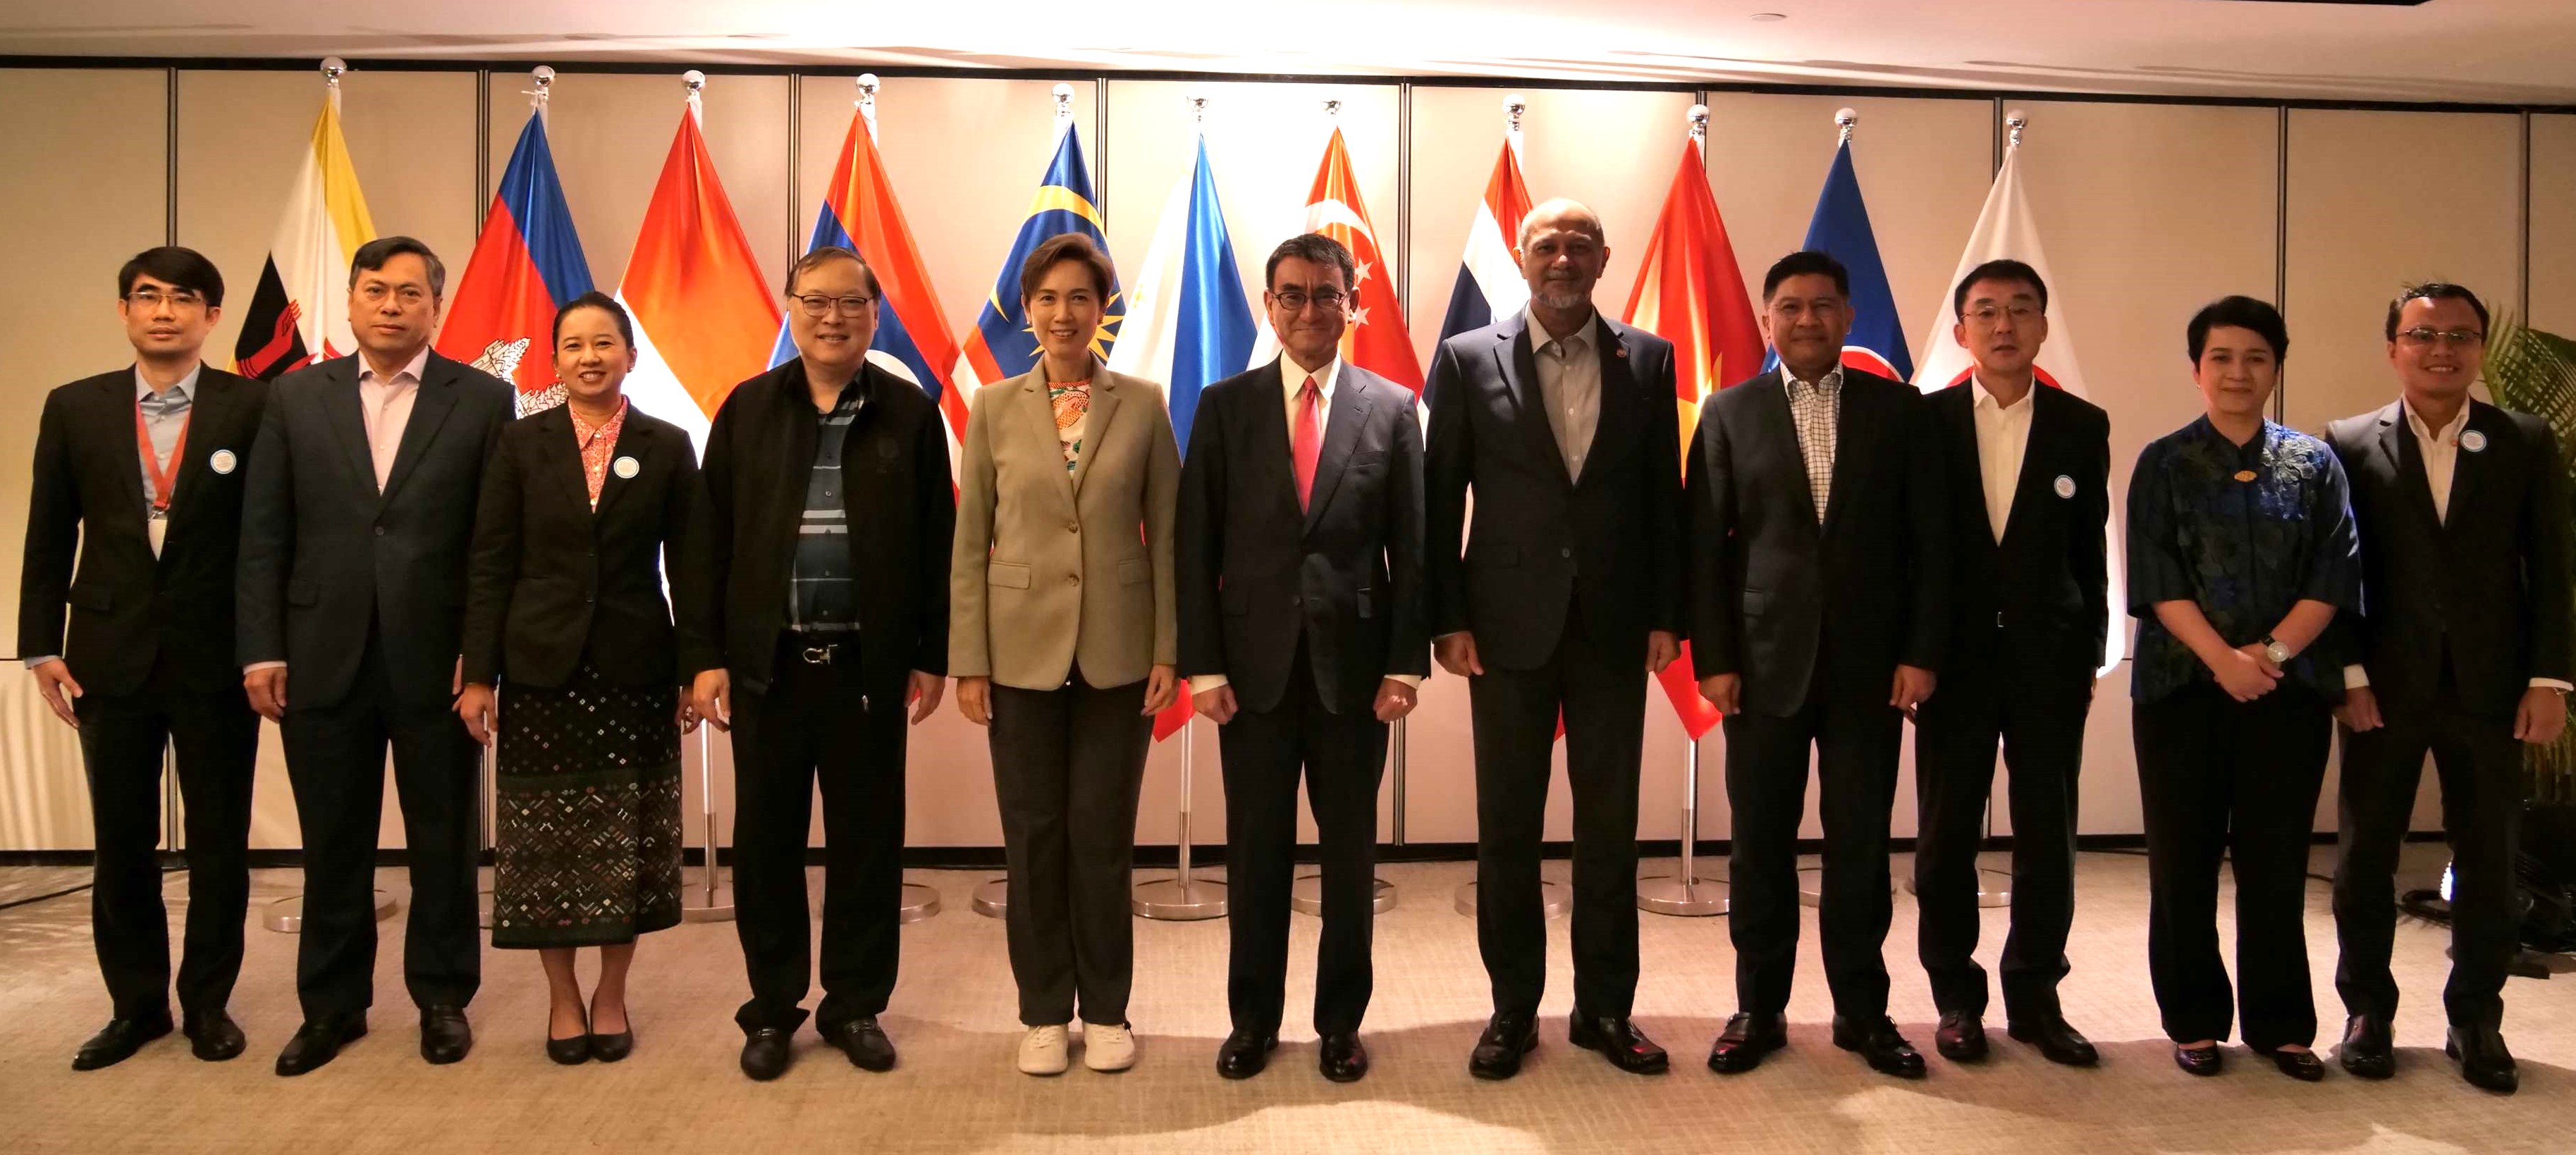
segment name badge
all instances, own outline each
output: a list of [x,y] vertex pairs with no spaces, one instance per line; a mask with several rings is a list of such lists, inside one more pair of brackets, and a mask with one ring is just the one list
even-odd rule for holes
[[2069,475],[2060,475],[2054,480],[2053,490],[2062,499],[2070,499],[2074,497],[2077,491],[2077,485]]
[[2482,431],[2474,430],[2466,430],[2459,436],[2458,443],[2461,448],[2472,453],[2482,452],[2488,446],[2488,439]]
[[633,479],[640,471],[640,466],[637,460],[631,456],[620,456],[613,461],[612,470],[619,477],[623,479]]
[[238,466],[238,459],[235,453],[228,449],[218,449],[211,454],[208,461],[209,467],[217,475],[230,475]]

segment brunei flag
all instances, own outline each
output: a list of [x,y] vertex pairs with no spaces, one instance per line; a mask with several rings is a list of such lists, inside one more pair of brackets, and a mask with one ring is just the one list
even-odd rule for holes
[[346,312],[350,256],[376,234],[350,159],[341,125],[339,88],[336,80],[329,84],[324,104],[294,182],[286,192],[284,210],[236,343],[233,369],[242,375],[267,380],[317,361],[353,354],[357,348]]
[[764,371],[781,321],[780,310],[722,187],[702,133],[699,95],[691,92],[616,296],[633,315],[640,361],[626,383],[626,393],[638,408],[683,428],[703,453],[712,416],[734,385]]
[[[938,369],[956,365],[959,354],[921,257],[898,204],[874,142],[875,125],[872,113],[855,113],[812,231],[808,250],[839,246],[861,253],[875,275],[881,295],[869,360],[922,389],[936,401],[947,425],[952,464],[959,457],[958,442],[967,420],[968,407],[962,391],[949,385]],[[798,355],[790,334],[782,325],[768,359],[772,367]]]
[[[1902,382],[1913,378],[1913,363],[1856,175],[1849,139],[1842,141],[1830,166],[1802,247],[1831,254],[1846,267],[1850,283],[1850,327],[1842,357],[1843,365]],[[1777,366],[1777,354],[1771,351],[1765,365]]]
[[1439,335],[1441,340],[1485,326],[1525,308],[1530,293],[1515,254],[1519,226],[1534,206],[1518,163],[1519,144],[1517,130],[1505,140],[1472,224],[1463,257]]
[[[1356,267],[1353,289],[1354,306],[1339,348],[1343,360],[1406,387],[1419,397],[1424,387],[1423,372],[1407,331],[1399,302],[1353,172],[1342,132],[1333,129],[1308,199],[1305,232],[1327,235],[1351,251]],[[1276,335],[1264,320],[1251,362],[1265,363],[1280,353]]]
[[555,374],[550,338],[553,318],[563,304],[593,290],[592,277],[559,181],[549,146],[543,107],[531,113],[517,141],[436,344],[439,353],[516,384],[522,415],[561,403],[564,394]]
[[[1673,448],[1681,454],[1697,421],[1700,400],[1712,392],[1758,373],[1764,350],[1741,271],[1708,184],[1698,130],[1694,128],[1652,234],[1627,309],[1626,322],[1670,340],[1675,348],[1676,388],[1683,442]],[[1698,740],[1720,719],[1699,692],[1687,642],[1680,657],[1657,677],[1689,735]]]
[[[1106,254],[1104,223],[1071,117],[1059,116],[1061,127],[1053,156],[996,277],[994,288],[954,363],[949,379],[959,396],[961,414],[971,393],[981,386],[1025,374],[1035,367],[1041,349],[1022,308],[1020,286],[1022,267],[1029,255],[1046,240],[1064,233],[1084,233]],[[1113,283],[1092,351],[1105,361],[1115,344],[1124,308],[1119,286]]]

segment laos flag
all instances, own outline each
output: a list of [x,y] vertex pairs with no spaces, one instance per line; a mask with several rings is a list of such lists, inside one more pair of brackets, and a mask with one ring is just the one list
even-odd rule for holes
[[551,324],[559,306],[595,288],[551,156],[543,110],[530,114],[508,163],[436,345],[440,353],[512,382],[518,387],[522,414],[560,402],[551,349]]
[[[1837,148],[1802,247],[1831,254],[1845,266],[1849,275],[1851,326],[1844,349],[1843,364],[1898,381],[1912,380],[1913,364],[1856,175],[1848,139]],[[1766,367],[1777,366],[1776,351],[1766,358]]]

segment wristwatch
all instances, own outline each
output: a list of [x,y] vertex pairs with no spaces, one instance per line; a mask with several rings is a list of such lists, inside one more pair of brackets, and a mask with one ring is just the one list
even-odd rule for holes
[[2267,634],[2260,642],[2266,658],[2276,666],[2284,665],[2295,655],[2292,650],[2271,636]]

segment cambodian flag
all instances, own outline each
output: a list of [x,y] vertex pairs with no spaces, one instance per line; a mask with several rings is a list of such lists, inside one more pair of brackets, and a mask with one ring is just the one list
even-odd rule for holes
[[[1020,302],[1020,275],[1025,260],[1042,242],[1066,232],[1087,234],[1105,254],[1108,250],[1103,220],[1071,117],[1063,116],[1056,149],[995,280],[995,286],[956,360],[949,379],[963,402],[978,387],[1027,373],[1035,367],[1040,349]],[[1116,341],[1125,306],[1118,286],[1113,283],[1092,351],[1106,360]]]
[[[1843,364],[1894,380],[1907,381],[1913,377],[1913,364],[1857,178],[1848,139],[1838,148],[1821,191],[1803,247],[1831,254],[1846,267],[1850,282],[1851,327],[1843,351]],[[1766,358],[1766,367],[1777,366],[1776,350]]]
[[595,288],[551,155],[543,108],[531,113],[512,153],[437,342],[438,352],[515,383],[520,393],[522,413],[560,402],[550,341],[553,318],[561,305]]

